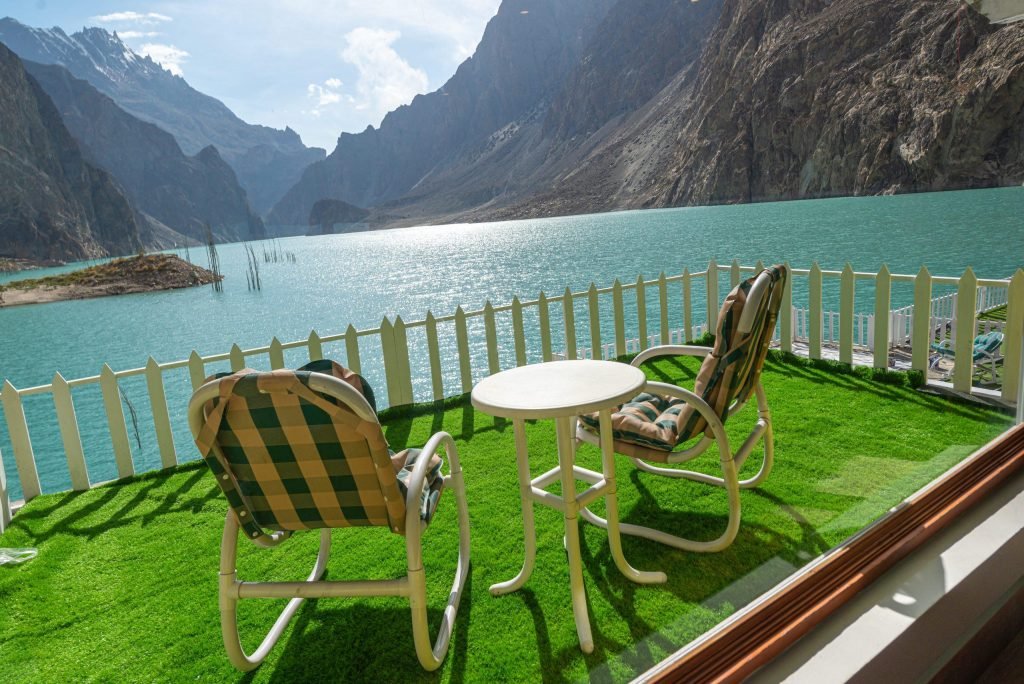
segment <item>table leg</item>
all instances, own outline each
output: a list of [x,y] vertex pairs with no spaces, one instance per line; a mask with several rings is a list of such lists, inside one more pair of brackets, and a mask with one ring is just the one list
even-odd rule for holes
[[[607,528],[610,551],[616,565],[622,574],[632,581],[643,584],[654,584],[667,582],[667,575],[660,571],[641,571],[631,566],[625,558],[622,550],[617,502],[616,468],[612,440],[612,428],[609,410],[604,410],[599,413],[600,427],[600,438],[602,457],[602,468],[604,479],[609,485],[609,489],[605,497],[607,513]],[[590,511],[585,510],[580,514],[589,521]]]
[[517,576],[510,580],[493,584],[489,589],[491,594],[495,596],[515,591],[522,587],[529,578],[533,571],[536,552],[536,535],[534,519],[533,501],[530,495],[532,485],[528,457],[528,447],[524,419],[513,419],[513,424],[516,447],[518,475],[524,530],[525,554],[523,566]]
[[574,439],[575,417],[562,417],[556,419],[556,431],[564,506],[565,542],[568,559],[573,612],[581,650],[585,653],[593,653],[594,645],[589,620],[583,576],[579,534],[578,507],[576,500],[576,481],[573,471],[575,450]]

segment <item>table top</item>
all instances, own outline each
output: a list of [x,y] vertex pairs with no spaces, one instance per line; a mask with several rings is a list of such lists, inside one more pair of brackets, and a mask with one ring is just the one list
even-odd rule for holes
[[644,373],[639,369],[624,363],[592,360],[569,360],[527,365],[500,372],[484,379],[473,388],[471,400],[475,408],[491,415],[508,418],[553,418],[578,415],[619,405],[633,398],[643,387],[646,381]]

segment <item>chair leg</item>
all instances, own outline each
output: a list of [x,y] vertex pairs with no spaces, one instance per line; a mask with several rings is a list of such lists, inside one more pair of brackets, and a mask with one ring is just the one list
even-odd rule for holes
[[[686,539],[647,527],[619,522],[619,533],[646,538],[678,549],[696,552],[716,552],[728,547],[734,540],[738,532],[740,524],[740,510],[739,487],[735,464],[731,459],[722,463],[724,476],[723,480],[728,498],[728,520],[725,531],[716,539],[704,542]],[[587,509],[581,509],[580,515],[584,520],[607,530],[608,522]]]
[[[750,489],[756,487],[768,477],[774,464],[774,437],[770,414],[765,410],[759,419],[758,425],[738,451],[734,461],[741,466],[758,441],[764,439],[764,453],[759,471],[751,477],[737,482],[739,489]],[[639,470],[652,474],[674,478],[686,479],[721,487],[728,487],[727,479],[693,471],[657,466],[643,460],[631,457],[630,459]]]
[[[445,479],[445,486],[451,488],[456,498],[459,532],[459,558],[454,580],[435,641],[431,643],[428,622],[425,572],[421,561],[414,567],[408,567],[409,592],[414,642],[417,658],[425,670],[433,671],[439,668],[446,655],[465,583],[469,573],[470,547],[469,519],[463,475],[453,448],[447,451],[451,472]],[[406,529],[407,543],[415,543],[421,548],[421,529]],[[422,554],[408,554],[410,559],[420,558]]]
[[[219,596],[223,642],[229,659],[233,666],[244,672],[250,671],[259,666],[272,649],[305,598],[294,598],[290,600],[254,653],[248,656],[242,646],[237,627],[237,607],[239,599],[239,584],[236,571],[237,541],[239,537],[239,526],[233,512],[228,510],[222,541],[220,567]],[[321,541],[316,563],[307,581],[317,581],[323,576],[330,553],[330,529],[322,529]]]

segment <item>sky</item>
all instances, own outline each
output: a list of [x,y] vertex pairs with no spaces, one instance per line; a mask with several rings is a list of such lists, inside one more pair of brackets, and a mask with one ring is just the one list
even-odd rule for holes
[[148,55],[201,92],[218,98],[246,122],[297,130],[306,144],[333,150],[340,132],[358,132],[370,125],[377,126],[385,114],[418,94],[437,90],[474,51],[488,21],[496,12],[501,0],[195,0],[188,2],[159,1],[1,0],[0,14],[34,27],[60,27],[70,34],[88,25],[114,30],[133,51]]

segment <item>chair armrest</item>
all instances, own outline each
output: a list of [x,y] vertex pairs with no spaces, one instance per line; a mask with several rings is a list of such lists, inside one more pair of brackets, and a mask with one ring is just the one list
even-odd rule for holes
[[410,525],[419,522],[419,497],[426,482],[426,474],[430,461],[443,444],[449,467],[449,474],[453,475],[461,472],[456,445],[450,434],[446,432],[438,432],[432,436],[423,448],[414,466],[407,486],[406,501],[406,527],[407,531]]
[[701,357],[705,357],[714,350],[710,347],[691,345],[660,345],[648,349],[640,353],[630,362],[633,366],[637,367],[649,359],[664,356],[676,356],[685,355]]
[[461,478],[461,471],[454,439],[446,432],[438,432],[431,437],[421,451],[414,467],[407,487],[405,528],[409,570],[422,569],[422,551],[420,543],[423,523],[420,517],[419,506],[419,497],[426,482],[426,474],[429,462],[442,444],[449,464],[449,477]]
[[644,391],[651,391],[677,398],[694,407],[703,418],[707,421],[720,445],[722,459],[731,458],[731,453],[728,447],[728,440],[725,433],[723,422],[708,403],[695,393],[680,387],[666,383],[654,381],[647,381]]

